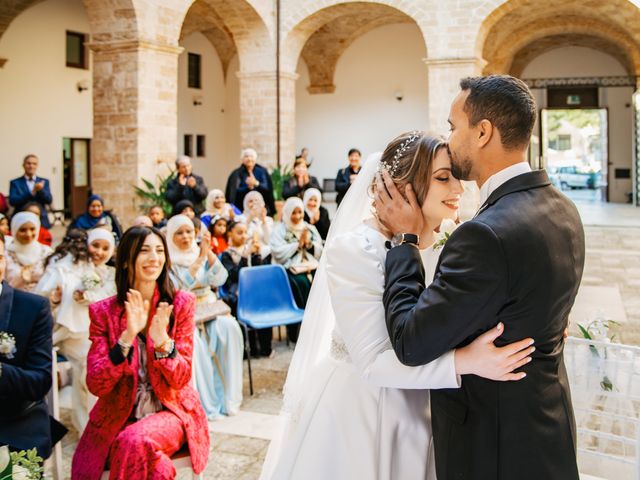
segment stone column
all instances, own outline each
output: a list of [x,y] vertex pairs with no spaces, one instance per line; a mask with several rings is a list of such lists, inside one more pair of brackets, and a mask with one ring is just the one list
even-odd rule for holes
[[177,58],[182,49],[176,46],[160,45],[137,41],[96,42],[89,46],[93,51],[93,71],[94,133],[92,143],[91,179],[93,192],[104,197],[107,209],[113,209],[125,226],[137,215],[139,202],[132,187],[140,184],[142,177],[154,181],[157,174],[165,175],[168,171],[163,164],[173,165],[177,154]]
[[[240,83],[240,135],[242,148],[250,147],[257,150],[260,164],[269,167],[274,167],[277,163],[277,75],[275,71],[264,71],[262,72],[238,72]],[[282,163],[289,161],[293,162],[295,154],[295,82],[298,77],[296,73],[280,72],[280,159]]]
[[429,130],[436,133],[444,134],[449,130],[447,121],[449,114],[451,102],[460,91],[459,84],[461,78],[480,75],[484,61],[479,58],[428,58],[424,60],[428,69],[428,106]]

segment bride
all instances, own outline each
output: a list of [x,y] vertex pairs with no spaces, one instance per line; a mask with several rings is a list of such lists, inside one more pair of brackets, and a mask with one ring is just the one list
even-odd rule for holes
[[520,380],[525,374],[512,372],[529,361],[532,340],[528,339],[500,348],[493,346],[493,340],[502,334],[502,325],[487,332],[465,347],[451,351],[425,366],[407,368],[397,360],[387,333],[382,300],[385,278],[384,269],[388,234],[372,214],[371,192],[377,170],[387,169],[398,186],[411,185],[422,207],[427,226],[420,237],[420,247],[427,272],[432,278],[438,253],[431,247],[435,230],[445,218],[456,219],[463,185],[452,176],[446,145],[440,138],[418,132],[410,132],[399,136],[389,144],[383,153],[370,157],[345,197],[331,228],[306,309],[300,337],[293,356],[284,390],[284,402],[280,428],[271,443],[261,475],[263,480],[314,479],[436,479],[433,459],[428,389],[459,388],[464,375],[472,374],[496,380]]

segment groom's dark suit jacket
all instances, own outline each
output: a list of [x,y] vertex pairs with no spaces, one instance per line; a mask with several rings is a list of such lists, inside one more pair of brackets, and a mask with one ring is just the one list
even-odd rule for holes
[[505,323],[505,331],[495,344],[500,346],[528,337],[534,338],[536,350],[532,361],[523,368],[528,377],[518,382],[495,382],[472,375],[463,376],[461,389],[431,390],[433,430],[438,480],[511,480],[577,480],[575,424],[563,355],[563,335],[582,275],[585,251],[583,227],[575,206],[552,186],[545,171],[535,171],[514,177],[494,191],[474,219],[464,223],[451,235],[441,255],[433,283],[425,289],[424,272],[418,250],[408,244],[391,249],[386,260],[386,287],[384,297],[388,330],[397,356],[406,365],[424,365],[453,348],[463,346],[501,321]]
[[36,447],[39,455],[45,458],[49,457],[51,450],[51,423],[47,406],[44,399],[51,386],[52,380],[52,318],[48,299],[41,296],[14,289],[3,281],[0,297],[0,332],[6,332],[14,336],[16,343],[16,351],[10,360],[1,354],[2,371],[0,378],[0,445],[7,444],[14,449],[20,450]]

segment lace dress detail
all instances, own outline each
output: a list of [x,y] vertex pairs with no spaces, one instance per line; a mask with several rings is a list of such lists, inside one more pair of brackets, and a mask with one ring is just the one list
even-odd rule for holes
[[330,354],[333,359],[350,363],[351,361],[347,347],[344,341],[340,335],[334,330],[331,337]]

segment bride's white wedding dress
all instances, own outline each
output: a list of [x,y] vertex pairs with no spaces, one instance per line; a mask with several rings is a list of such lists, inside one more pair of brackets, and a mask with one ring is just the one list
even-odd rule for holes
[[[270,446],[261,479],[348,480],[435,479],[435,469],[432,456],[430,410],[428,388],[459,388],[459,378],[455,374],[453,350],[429,364],[419,367],[406,367],[399,362],[392,348],[386,327],[382,297],[384,289],[385,237],[365,222],[331,239],[325,251],[326,282],[328,286],[331,307],[335,316],[328,352],[306,370],[298,387],[299,399],[284,417],[284,428]],[[428,277],[432,278],[438,255],[431,248],[422,252]]]

